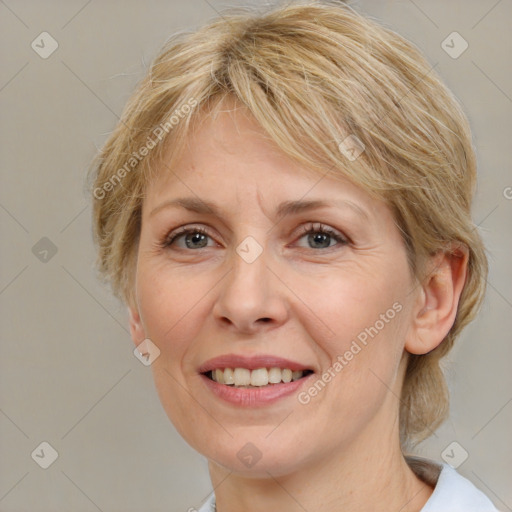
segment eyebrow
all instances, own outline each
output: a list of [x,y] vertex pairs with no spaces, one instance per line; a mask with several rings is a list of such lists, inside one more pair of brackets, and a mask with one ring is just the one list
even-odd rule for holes
[[[355,213],[369,221],[369,216],[366,211],[356,204],[347,200],[339,200],[330,202],[321,200],[294,200],[281,203],[276,210],[276,216],[279,217],[296,214],[316,209],[335,206],[349,206]],[[218,207],[212,202],[192,197],[184,197],[166,201],[154,208],[149,215],[152,216],[163,209],[170,208],[182,208],[194,213],[214,215],[218,217],[222,217],[222,213]]]

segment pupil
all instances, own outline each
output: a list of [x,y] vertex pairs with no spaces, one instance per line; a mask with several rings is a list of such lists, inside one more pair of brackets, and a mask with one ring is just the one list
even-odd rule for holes
[[[195,245],[195,242],[198,242],[206,239],[206,235],[205,235],[201,233],[195,233],[192,235],[190,235],[191,242],[190,244],[188,239],[187,238],[186,243],[187,247],[190,248],[197,247],[197,245]],[[200,246],[204,248],[204,245]]]
[[323,234],[316,234],[312,236],[314,243],[319,243],[321,244],[327,240],[327,245],[324,244],[323,248],[324,247],[328,247],[329,245],[328,241],[329,235]]

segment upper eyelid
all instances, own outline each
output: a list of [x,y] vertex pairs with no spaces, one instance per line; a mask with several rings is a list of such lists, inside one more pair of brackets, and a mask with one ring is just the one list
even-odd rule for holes
[[342,238],[347,239],[348,237],[341,231],[327,224],[320,222],[310,222],[300,225],[300,234],[306,234],[310,231],[328,232],[330,234],[336,234]]

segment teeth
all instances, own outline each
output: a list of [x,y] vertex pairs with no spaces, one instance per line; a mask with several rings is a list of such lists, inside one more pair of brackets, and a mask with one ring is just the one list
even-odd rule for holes
[[292,374],[292,380],[294,381],[300,379],[302,377],[303,373],[302,371],[293,371]]
[[262,368],[251,370],[244,368],[236,368],[216,369],[211,372],[212,380],[222,384],[244,387],[261,387],[270,384],[277,384],[281,382],[286,383],[300,379],[304,375],[304,371],[293,371],[289,369],[274,368]]
[[251,371],[247,369],[243,368],[235,368],[234,371],[234,384],[237,386],[246,385],[250,385],[251,383]]
[[214,380],[219,383],[224,384],[224,372],[220,369],[216,369],[214,372],[214,376],[215,376]]
[[282,381],[286,383],[290,382],[292,379],[292,371],[289,369],[283,369],[282,372]]
[[280,383],[281,381],[281,375],[282,373],[280,368],[270,368],[268,371],[268,381],[271,383]]
[[[223,373],[224,377],[224,384],[229,385],[234,385],[235,383],[234,378],[234,374],[232,369],[228,368],[226,368]],[[222,370],[218,370],[221,372],[222,372]]]
[[268,384],[269,378],[268,372],[266,368],[260,368],[262,369],[257,369],[252,371],[250,375],[250,384],[253,386],[264,386]]

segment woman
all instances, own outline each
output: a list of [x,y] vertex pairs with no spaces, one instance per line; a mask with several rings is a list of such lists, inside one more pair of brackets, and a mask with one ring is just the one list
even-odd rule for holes
[[341,4],[295,3],[263,14],[227,14],[195,33],[174,37],[155,59],[94,165],[94,217],[100,269],[129,308],[131,336],[138,351],[151,365],[157,391],[165,411],[186,442],[208,458],[214,493],[200,511],[320,510],[325,511],[494,511],[492,502],[450,466],[407,455],[415,444],[429,436],[447,416],[448,396],[439,363],[481,304],[487,270],[486,255],[470,213],[476,178],[475,159],[468,122],[459,105],[412,43]]

